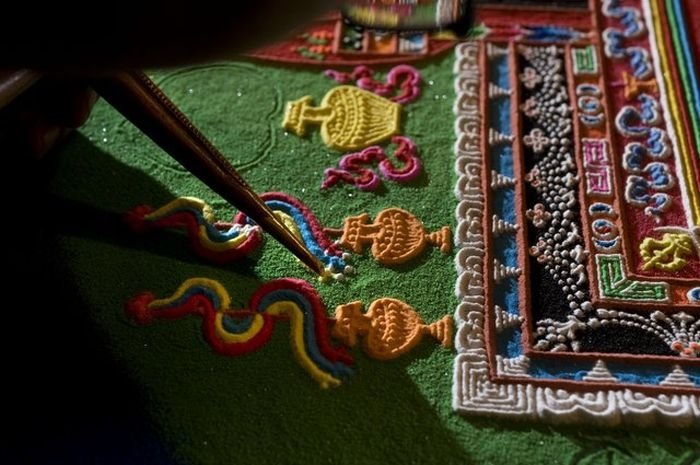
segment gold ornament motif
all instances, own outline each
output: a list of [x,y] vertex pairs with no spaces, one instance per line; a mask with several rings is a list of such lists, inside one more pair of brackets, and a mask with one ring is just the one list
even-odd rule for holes
[[665,233],[660,240],[655,239],[648,237],[643,240],[640,245],[640,254],[644,262],[642,266],[642,270],[649,270],[655,268],[664,271],[676,271],[686,266],[687,261],[684,257],[694,252],[694,242],[690,235],[683,233]]
[[362,253],[366,244],[372,244],[371,251],[374,257],[381,263],[385,265],[393,265],[403,263],[415,257],[422,252],[428,244],[436,245],[444,253],[448,253],[451,249],[451,232],[449,227],[445,226],[436,232],[428,233],[419,219],[409,212],[398,208],[391,208],[380,211],[377,215],[373,224],[369,215],[365,213],[355,216],[346,217],[342,230],[326,228],[326,232],[331,235],[341,235],[337,244],[356,253]]
[[424,323],[416,311],[409,305],[402,301],[391,298],[380,298],[371,303],[367,312],[362,314],[363,303],[358,301],[338,306],[335,312],[336,321],[331,332],[332,336],[348,346],[353,347],[357,344],[359,338],[363,338],[362,343],[363,351],[372,358],[383,360],[393,359],[409,351],[419,344],[425,334],[429,334],[447,348],[452,346],[452,317],[447,315],[438,321],[428,325]]
[[622,72],[622,80],[624,87],[624,91],[625,99],[630,100],[636,97],[640,93],[645,93],[654,94],[658,93],[658,85],[656,79],[652,78],[647,80],[641,80],[626,72]]
[[325,96],[318,107],[312,107],[312,99],[309,95],[287,103],[283,124],[285,129],[299,136],[305,136],[308,125],[313,123],[321,125],[321,136],[325,144],[330,148],[341,151],[354,151],[384,141],[399,132],[401,105],[370,92],[351,86],[339,86],[330,90]]

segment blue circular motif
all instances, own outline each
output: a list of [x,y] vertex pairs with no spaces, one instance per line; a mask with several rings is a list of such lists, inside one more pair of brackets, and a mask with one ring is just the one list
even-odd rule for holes
[[697,303],[700,302],[700,287],[695,287],[697,288],[693,288],[688,291],[687,295],[689,302],[693,303]]

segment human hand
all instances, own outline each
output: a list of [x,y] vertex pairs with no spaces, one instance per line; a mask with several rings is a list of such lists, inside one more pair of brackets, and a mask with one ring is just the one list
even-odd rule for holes
[[0,29],[0,43],[12,45],[0,49],[0,68],[29,68],[63,72],[98,73],[116,69],[135,68],[141,69],[171,67],[236,58],[237,54],[250,50],[289,34],[292,30],[317,17],[324,10],[338,5],[335,0],[265,0],[221,2],[217,0],[182,1],[125,0],[115,3],[97,6],[80,2],[55,2],[42,5],[38,15],[34,2],[14,2],[11,18]]
[[[13,44],[0,52],[0,146],[40,158],[72,130],[85,122],[97,97],[80,79],[123,69],[184,66],[195,63],[234,58],[236,54],[272,40],[313,17],[334,2],[326,0],[307,0],[291,2],[280,0],[258,0],[254,2],[236,2],[223,6],[218,2],[203,0],[194,3],[178,1],[165,3],[155,2],[130,5],[128,0],[121,3],[116,11],[98,15],[79,4],[67,3],[38,15],[32,14],[33,5],[19,3],[11,21],[0,29],[0,39]],[[3,96],[3,80],[21,68],[42,70],[35,75],[47,71],[58,78],[44,78],[19,98]]]
[[[86,121],[97,98],[97,94],[80,80],[60,78],[40,77],[42,75],[26,71],[0,73],[0,101],[12,100],[0,112],[0,145],[6,150],[16,154],[28,155],[34,158],[41,158],[70,133],[74,129],[80,126]],[[24,80],[29,89],[13,99],[18,90],[11,87],[23,87],[18,81]]]

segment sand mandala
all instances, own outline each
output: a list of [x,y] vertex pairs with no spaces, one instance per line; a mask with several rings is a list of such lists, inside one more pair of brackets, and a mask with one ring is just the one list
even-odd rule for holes
[[[534,42],[515,30],[494,29],[481,40],[457,45],[455,69],[456,113],[457,227],[457,332],[453,406],[461,413],[539,419],[555,423],[590,422],[597,424],[659,424],[681,427],[700,423],[700,240],[700,185],[697,131],[689,129],[697,125],[697,69],[683,44],[688,35],[669,3],[659,0],[615,1],[595,1],[587,25],[558,24],[558,33]],[[684,78],[676,79],[670,69],[682,69]]]

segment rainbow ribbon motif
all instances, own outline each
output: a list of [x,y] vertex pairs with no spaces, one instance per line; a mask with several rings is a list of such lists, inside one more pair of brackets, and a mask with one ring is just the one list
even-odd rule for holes
[[235,224],[217,223],[211,207],[200,199],[189,197],[180,197],[155,210],[148,206],[144,205],[136,207],[125,215],[125,220],[134,232],[142,233],[157,229],[180,228],[185,230],[196,253],[206,259],[216,263],[226,263],[244,257],[255,249],[263,241],[259,226],[245,227]]
[[[237,214],[233,223],[217,222],[210,206],[201,200],[189,197],[183,197],[174,200],[156,210],[148,206],[139,206],[126,214],[126,221],[135,232],[143,232],[156,229],[180,228],[185,230],[195,252],[207,260],[217,263],[225,263],[242,258],[258,247],[262,240],[262,231],[254,222],[242,213]],[[325,266],[327,272],[326,276],[340,281],[355,270],[345,262],[349,255],[343,252],[325,233],[323,227],[313,213],[300,200],[280,192],[272,192],[259,195],[285,224]]]
[[139,294],[127,302],[126,310],[133,320],[144,325],[159,319],[176,319],[191,314],[202,316],[202,328],[205,339],[219,353],[231,356],[246,354],[256,350],[269,341],[276,322],[282,319],[289,319],[291,326],[291,345],[298,363],[324,388],[341,385],[341,379],[351,373],[350,366],[352,360],[345,352],[331,345],[328,327],[329,323],[324,307],[316,291],[306,281],[290,278],[274,280],[261,286],[252,296],[247,309],[232,309],[230,295],[219,282],[204,278],[192,278],[185,281],[172,296],[158,300],[151,292]]
[[[329,276],[337,280],[342,280],[344,276],[354,273],[354,269],[345,262],[350,255],[343,252],[339,245],[326,234],[323,227],[310,209],[299,200],[287,194],[279,192],[270,192],[259,195],[265,202],[282,220],[291,231],[301,239],[312,254],[318,258],[325,266]],[[254,225],[253,221],[240,212],[233,221],[242,227],[246,225]]]

